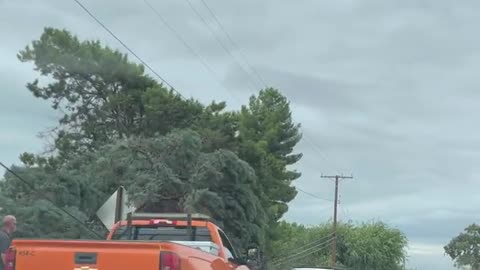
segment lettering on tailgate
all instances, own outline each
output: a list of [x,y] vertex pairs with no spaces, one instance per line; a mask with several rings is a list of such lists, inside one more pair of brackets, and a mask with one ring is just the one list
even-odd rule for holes
[[19,250],[17,253],[18,256],[35,256],[35,254],[33,250]]

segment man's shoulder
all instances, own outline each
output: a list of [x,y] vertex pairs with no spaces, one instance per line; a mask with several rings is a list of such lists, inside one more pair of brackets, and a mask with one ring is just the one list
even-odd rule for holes
[[1,230],[0,231],[0,240],[6,239],[10,239],[10,236],[5,232]]
[[[0,231],[0,253],[5,253],[8,249],[11,243],[11,239],[9,235],[5,232],[4,231]],[[1,270],[1,267],[0,269]]]

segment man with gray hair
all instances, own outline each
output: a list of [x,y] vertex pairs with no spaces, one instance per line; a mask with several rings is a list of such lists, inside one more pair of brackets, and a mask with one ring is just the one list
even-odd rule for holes
[[6,257],[6,253],[8,250],[10,246],[11,242],[11,236],[14,231],[15,233],[16,227],[16,219],[13,215],[8,215],[3,218],[2,228],[1,226],[0,233],[0,251],[1,257],[0,266],[0,270],[4,270],[5,269],[5,265],[4,265]]

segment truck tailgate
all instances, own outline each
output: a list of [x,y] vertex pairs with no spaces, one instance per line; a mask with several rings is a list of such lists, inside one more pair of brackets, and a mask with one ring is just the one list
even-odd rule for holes
[[46,240],[15,240],[12,244],[16,250],[16,270],[52,269],[53,270],[67,270],[82,269],[82,267],[90,267],[84,269],[91,269],[112,270],[125,269],[158,270],[160,263],[160,252],[162,249],[162,243],[125,242],[109,241],[68,241]]

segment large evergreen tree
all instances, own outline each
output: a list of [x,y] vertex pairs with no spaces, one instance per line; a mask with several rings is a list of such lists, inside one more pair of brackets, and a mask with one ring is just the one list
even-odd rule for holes
[[239,131],[241,143],[239,150],[240,157],[250,163],[254,167],[258,177],[261,188],[261,195],[264,207],[268,210],[269,215],[272,221],[277,221],[288,210],[287,203],[294,199],[296,195],[296,189],[290,184],[302,174],[296,171],[289,170],[287,166],[295,164],[303,155],[293,153],[294,148],[301,138],[299,130],[299,125],[294,123],[292,118],[288,100],[277,90],[272,88],[261,90],[258,96],[251,96],[249,105],[242,107],[239,124]]
[[259,186],[255,191],[260,198],[268,217],[269,229],[266,233],[267,244],[265,248],[267,256],[274,256],[273,241],[281,237],[281,233],[277,231],[277,222],[288,210],[288,203],[294,199],[297,193],[291,182],[301,176],[299,172],[290,170],[288,166],[295,164],[303,155],[293,153],[295,146],[301,138],[298,124],[294,123],[292,117],[288,100],[276,89],[269,88],[261,91],[258,96],[251,96],[249,105],[242,108],[239,118],[239,136],[240,144],[238,150],[239,156],[254,168],[258,178]]
[[[32,62],[41,77],[27,84],[27,88],[36,96],[50,101],[53,108],[64,113],[55,132],[55,142],[54,149],[63,155],[94,150],[116,138],[124,138],[134,135],[142,135],[165,134],[173,128],[189,127],[202,110],[202,105],[195,101],[182,99],[178,94],[164,87],[145,74],[143,66],[130,61],[127,55],[103,45],[98,41],[82,41],[67,31],[50,28],[45,28],[44,33],[18,54],[18,58],[23,62]],[[41,84],[40,79],[46,81]]]

